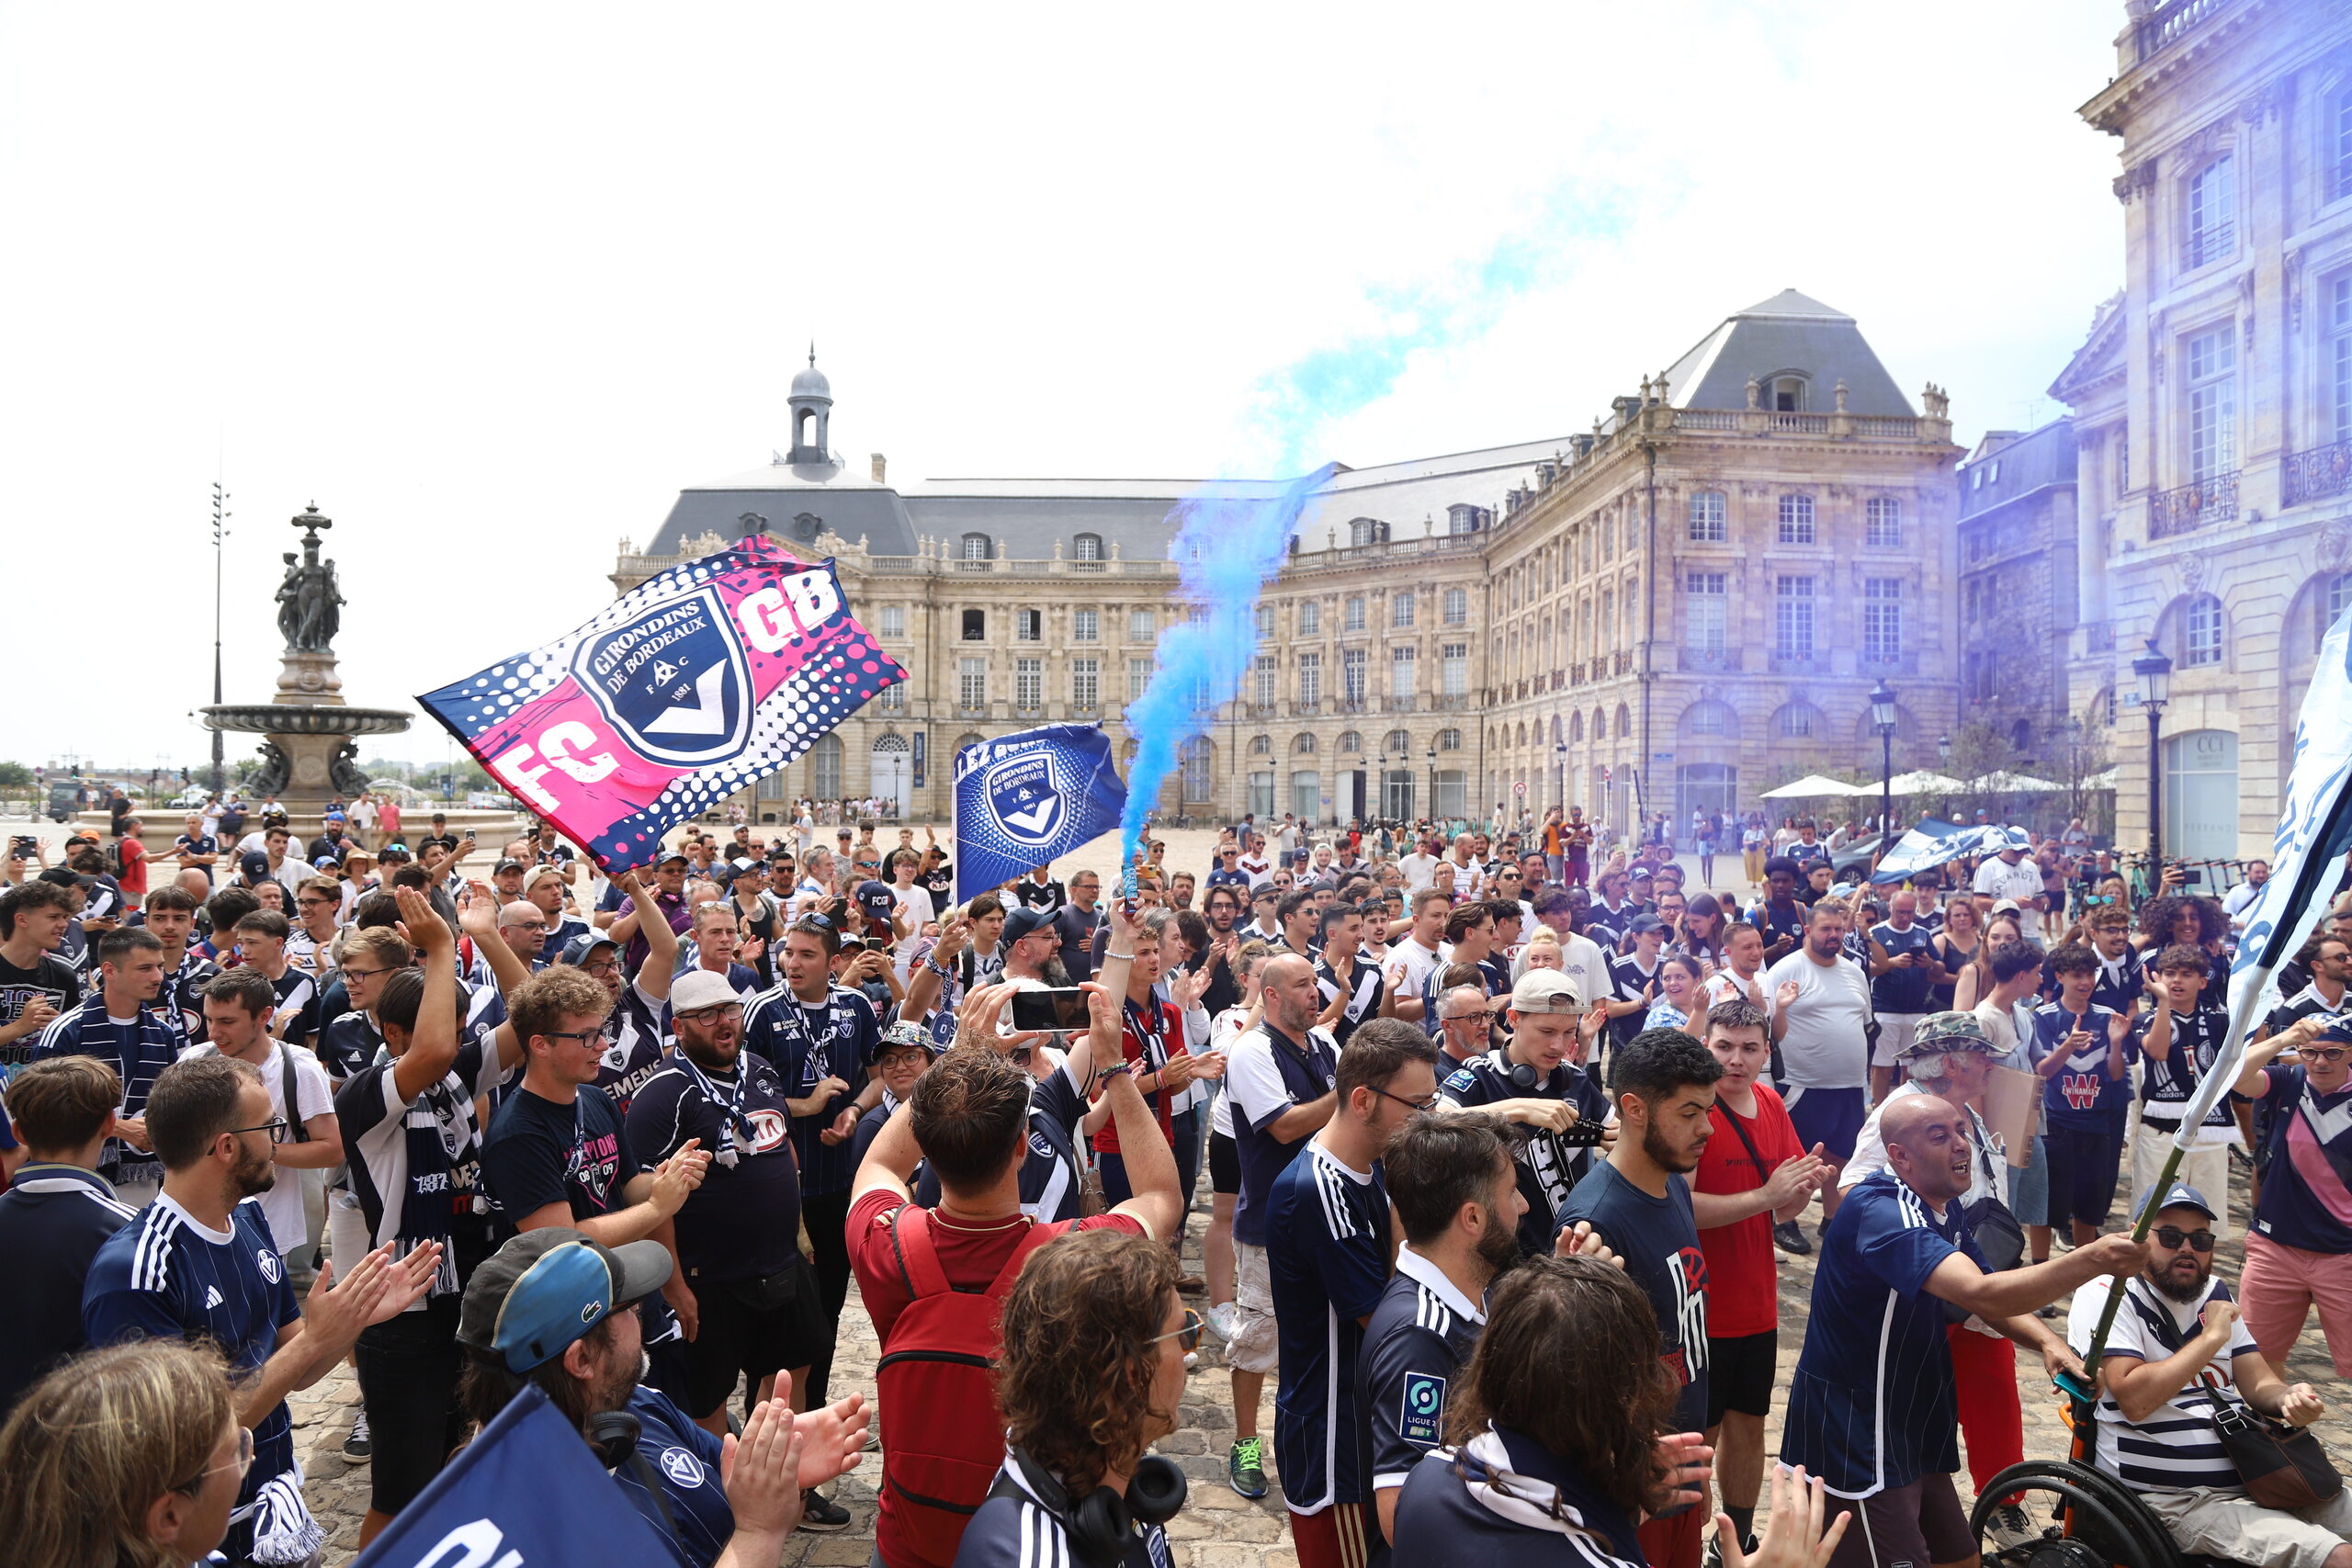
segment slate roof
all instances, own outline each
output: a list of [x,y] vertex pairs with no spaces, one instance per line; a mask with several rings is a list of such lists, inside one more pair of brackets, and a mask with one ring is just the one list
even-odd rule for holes
[[1668,401],[1677,408],[1738,410],[1747,406],[1746,382],[1752,377],[1764,381],[1780,373],[1799,372],[1809,379],[1811,395],[1806,412],[1830,412],[1835,386],[1842,378],[1848,385],[1849,414],[1909,418],[1917,414],[1849,317],[1792,288],[1727,317],[1668,370]]
[[[2071,418],[2063,417],[2022,435],[2010,432],[1991,432],[1956,472],[1960,490],[1960,516],[1962,520],[1999,507],[2048,485],[2075,482],[2077,473],[2077,448]],[[1985,479],[1981,487],[1976,483],[1976,472],[1982,468]],[[1997,477],[1991,465],[1997,460]]]

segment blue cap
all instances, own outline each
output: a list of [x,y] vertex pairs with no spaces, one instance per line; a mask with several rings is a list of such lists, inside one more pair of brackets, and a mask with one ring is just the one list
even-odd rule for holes
[[2207,1214],[2210,1219],[2218,1220],[2222,1217],[2198,1189],[2186,1183],[2176,1182],[2165,1192],[2162,1200],[2156,1206],[2157,1212],[2175,1207],[2192,1207]]
[[2352,1044],[2352,1011],[2335,1015],[2322,1029],[2313,1042],[2323,1041],[2341,1044]]
[[645,1239],[610,1249],[565,1227],[549,1226],[512,1238],[473,1272],[462,1303],[458,1339],[470,1348],[500,1356],[512,1372],[526,1373],[561,1354],[616,1310],[657,1292],[666,1283],[673,1269],[667,1247]]

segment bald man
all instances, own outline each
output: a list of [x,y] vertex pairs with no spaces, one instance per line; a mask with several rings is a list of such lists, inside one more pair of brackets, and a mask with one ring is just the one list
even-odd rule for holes
[[1976,1543],[1951,1478],[1959,1464],[1957,1415],[1946,1303],[1974,1315],[1996,1332],[2041,1354],[2046,1370],[2082,1375],[2081,1361],[2032,1314],[2093,1277],[2143,1269],[2148,1250],[2126,1235],[2109,1235],[2050,1262],[1988,1275],[1962,1209],[1976,1156],[1967,1112],[1939,1097],[1918,1094],[1888,1100],[1879,1121],[1889,1166],[1857,1183],[1824,1230],[1804,1349],[1793,1378],[1784,1426],[1782,1462],[1805,1465],[1862,1516],[1839,1543],[1831,1568],[1911,1561],[1946,1565],[1976,1562]]
[[500,938],[513,953],[527,967],[537,967],[545,944],[548,922],[547,913],[537,904],[523,897],[502,904],[499,911],[497,930]]

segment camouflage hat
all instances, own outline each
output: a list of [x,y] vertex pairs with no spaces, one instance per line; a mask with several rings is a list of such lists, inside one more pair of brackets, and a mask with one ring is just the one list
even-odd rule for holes
[[1973,1013],[1963,1011],[1944,1011],[1928,1015],[1919,1021],[1912,1041],[1897,1054],[1897,1061],[1906,1062],[1927,1056],[1972,1050],[1990,1055],[2000,1054],[1984,1032],[1984,1026]]

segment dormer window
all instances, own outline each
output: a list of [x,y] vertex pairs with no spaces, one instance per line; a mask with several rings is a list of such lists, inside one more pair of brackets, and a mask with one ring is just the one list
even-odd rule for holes
[[1807,386],[1804,378],[1793,375],[1781,375],[1772,378],[1769,389],[1770,408],[1776,412],[1799,412],[1805,411]]
[[967,561],[987,561],[992,558],[992,542],[988,535],[977,533],[967,533],[960,538],[961,558]]
[[1073,542],[1074,558],[1080,562],[1098,562],[1103,559],[1102,541],[1099,536],[1089,533],[1082,533],[1076,536]]

